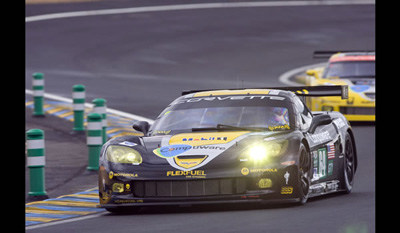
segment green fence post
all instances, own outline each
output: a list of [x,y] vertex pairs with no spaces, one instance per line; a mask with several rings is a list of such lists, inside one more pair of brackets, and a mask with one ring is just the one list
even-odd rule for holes
[[93,170],[97,171],[99,166],[99,158],[102,146],[102,118],[100,114],[96,113],[91,113],[87,115],[87,135],[88,157],[89,155],[87,170]]
[[31,76],[33,76],[32,85],[33,89],[34,107],[33,116],[38,117],[44,117],[45,115],[43,109],[43,104],[44,100],[43,95],[44,97],[44,77],[43,73],[35,73]]
[[107,140],[107,131],[106,133],[107,127],[107,123],[106,104],[106,100],[102,98],[97,98],[92,101],[93,105],[94,103],[93,112],[96,113],[97,113],[101,115],[102,117],[102,133],[103,145]]
[[30,190],[28,194],[28,201],[43,200],[48,198],[47,194],[45,190],[45,176],[44,172],[45,162],[44,134],[44,131],[37,129],[32,129],[26,132],[27,146],[27,165],[29,169]]
[[84,119],[85,105],[84,107],[85,101],[85,86],[83,85],[78,84],[73,86],[73,94],[72,92],[73,102],[74,121],[74,125],[73,130],[76,131],[83,131],[85,130],[84,125]]

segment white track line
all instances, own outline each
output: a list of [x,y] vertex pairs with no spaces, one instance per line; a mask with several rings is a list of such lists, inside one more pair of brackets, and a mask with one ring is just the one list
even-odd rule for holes
[[67,223],[89,219],[98,217],[108,214],[108,212],[98,212],[100,213],[96,213],[83,216],[79,217],[69,218],[70,219],[57,220],[53,222],[43,223],[33,225],[25,227],[25,230],[29,230],[39,228],[56,225],[60,224]]
[[325,62],[321,63],[315,64],[312,65],[304,66],[290,70],[286,72],[279,76],[279,81],[284,84],[286,85],[293,86],[302,86],[305,84],[300,84],[296,82],[294,82],[290,80],[289,79],[295,75],[307,71],[305,70],[312,69],[318,67],[324,66],[327,63]]
[[375,0],[335,0],[317,1],[279,1],[257,2],[234,2],[212,3],[186,4],[175,5],[155,6],[150,6],[127,8],[97,10],[83,11],[69,12],[57,13],[26,17],[26,23],[30,22],[53,19],[62,18],[102,15],[131,13],[164,11],[181,10],[203,9],[220,8],[227,8],[250,7],[264,7],[287,6],[304,6],[327,5],[354,5],[375,4]]
[[[124,117],[134,120],[141,121],[147,121],[151,126],[154,122],[154,120],[140,116],[124,112],[110,108],[107,107],[107,112],[111,113]],[[64,102],[73,104],[72,103],[73,101],[72,99],[59,96],[53,94],[45,93],[44,96],[46,98]],[[26,89],[25,92],[26,94],[33,95],[33,91],[28,89]],[[93,106],[93,104],[89,103],[85,103],[85,107],[92,108]]]

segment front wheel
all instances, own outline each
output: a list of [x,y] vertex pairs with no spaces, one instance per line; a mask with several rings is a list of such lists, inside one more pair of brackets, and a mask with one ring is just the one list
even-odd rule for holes
[[298,190],[299,204],[304,205],[307,201],[308,200],[311,181],[311,171],[310,173],[311,165],[311,160],[310,155],[303,144],[301,144],[300,149],[299,165],[298,176]]
[[354,182],[355,168],[355,152],[353,147],[353,143],[349,133],[346,133],[345,141],[344,160],[344,177],[343,175],[344,192],[347,194],[351,193],[353,186]]

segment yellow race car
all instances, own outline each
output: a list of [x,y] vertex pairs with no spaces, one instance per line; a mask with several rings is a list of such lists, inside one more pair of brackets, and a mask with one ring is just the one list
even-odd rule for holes
[[306,85],[310,86],[331,85],[348,85],[349,98],[345,100],[335,97],[315,97],[307,99],[307,105],[310,106],[312,111],[339,111],[350,121],[375,121],[375,52],[343,52],[321,51],[314,51],[314,57],[317,58],[329,57],[329,61],[325,66],[307,70]]

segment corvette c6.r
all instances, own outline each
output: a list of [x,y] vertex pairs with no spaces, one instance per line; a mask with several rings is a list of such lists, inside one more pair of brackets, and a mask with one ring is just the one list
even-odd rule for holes
[[112,212],[123,211],[127,208],[137,210],[144,206],[257,202],[261,203],[294,202],[304,204],[311,197],[336,192],[351,193],[357,166],[357,155],[352,127],[340,112],[311,112],[303,102],[303,96],[339,95],[346,99],[347,86],[318,86],[316,87],[291,87],[194,91],[185,91],[182,96],[173,101],[159,116],[151,127],[147,122],[138,122],[133,125],[134,129],[143,132],[143,136],[124,136],[111,139],[103,145],[99,162],[99,192],[100,206]]
[[312,86],[325,85],[349,85],[349,97],[346,101],[336,97],[327,97],[309,98],[307,105],[314,111],[341,111],[349,121],[375,121],[375,52],[358,52],[314,51],[314,58],[329,58],[328,63],[323,67],[319,67],[305,71],[309,77],[306,80],[306,85]]

